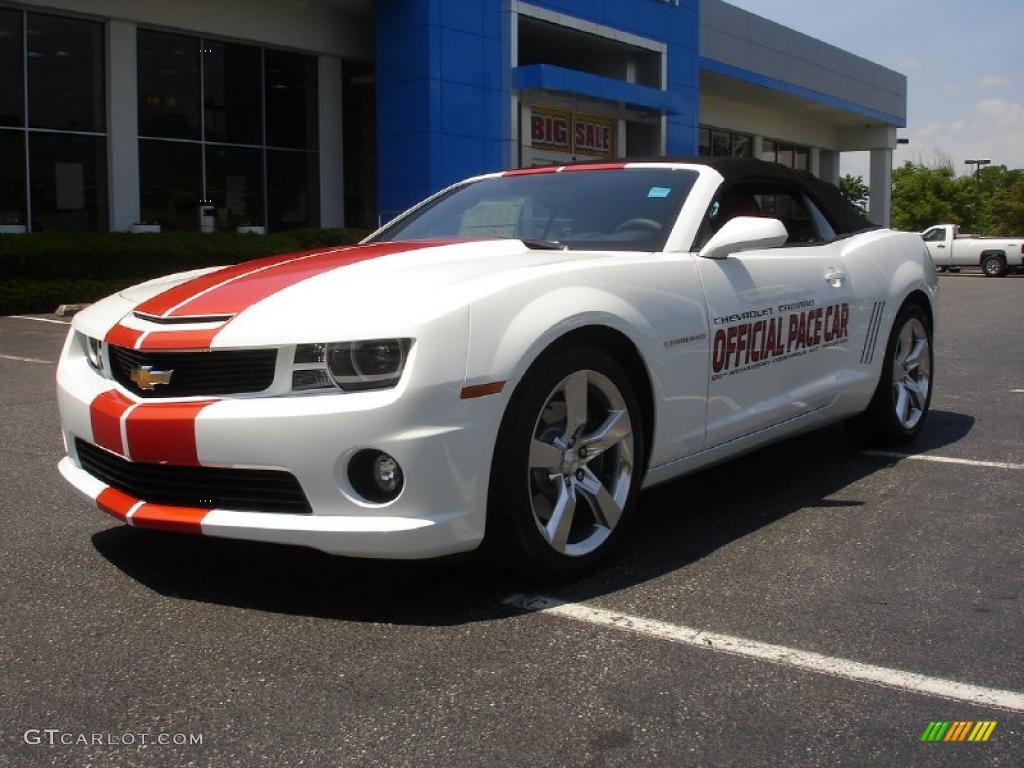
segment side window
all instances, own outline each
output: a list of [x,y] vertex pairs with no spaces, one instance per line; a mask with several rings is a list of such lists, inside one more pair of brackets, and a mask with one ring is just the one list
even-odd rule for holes
[[937,227],[927,231],[923,236],[925,242],[945,242],[945,229]]
[[836,239],[836,234],[833,228],[827,219],[815,203],[805,196],[804,200],[819,235],[819,240],[824,241],[830,241]]
[[821,211],[799,188],[778,182],[745,182],[733,185],[723,192],[709,210],[708,221],[712,231],[717,231],[730,219],[743,216],[773,218],[781,221],[789,234],[786,245],[823,243],[835,239],[836,235],[834,229]]

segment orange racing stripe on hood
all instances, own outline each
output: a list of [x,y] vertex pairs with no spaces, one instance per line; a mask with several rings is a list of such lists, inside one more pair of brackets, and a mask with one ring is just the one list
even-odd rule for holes
[[[323,251],[312,251],[268,258],[226,268],[189,280],[141,303],[135,311],[165,317],[179,317],[221,315],[235,315],[278,292],[303,281],[338,268],[389,255],[467,241],[463,239],[437,239],[403,242],[392,242],[349,247]],[[218,327],[204,330],[188,329],[138,332],[118,324],[107,333],[106,340],[113,344],[147,350],[196,349],[209,349],[215,336],[227,323]]]
[[384,256],[440,245],[451,244],[451,240],[426,241],[372,244],[335,251],[313,254],[276,264],[228,281],[194,297],[170,312],[171,316],[237,314],[256,303],[282,290],[312,277],[343,267]]

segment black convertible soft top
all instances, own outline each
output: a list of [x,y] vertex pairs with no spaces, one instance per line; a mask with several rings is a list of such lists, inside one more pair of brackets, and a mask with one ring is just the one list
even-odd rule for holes
[[777,163],[751,159],[717,157],[707,158],[672,159],[671,162],[689,162],[706,165],[716,170],[724,177],[726,185],[746,181],[777,181],[781,183],[795,183],[806,189],[809,195],[830,220],[837,234],[842,235],[878,228],[841,194],[836,186],[817,178],[809,172],[791,169]]
[[[864,216],[857,207],[844,198],[836,186],[819,179],[809,172],[790,169],[777,163],[753,159],[722,157],[701,157],[697,156],[681,157],[666,157],[627,158],[610,162],[634,163],[639,162],[684,163],[711,167],[724,177],[723,190],[734,184],[746,182],[776,182],[786,184],[795,184],[804,189],[827,217],[838,236],[847,235],[879,227]],[[592,160],[577,164],[594,164]]]

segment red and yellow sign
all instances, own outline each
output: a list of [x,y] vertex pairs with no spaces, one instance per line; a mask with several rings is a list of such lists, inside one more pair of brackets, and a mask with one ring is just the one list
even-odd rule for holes
[[617,120],[554,109],[534,107],[531,110],[530,127],[531,143],[534,147],[574,154],[594,157],[611,158],[615,156],[615,138],[617,130]]

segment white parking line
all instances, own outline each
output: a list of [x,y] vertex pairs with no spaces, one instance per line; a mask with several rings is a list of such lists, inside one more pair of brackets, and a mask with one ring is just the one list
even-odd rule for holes
[[577,603],[564,602],[550,597],[518,594],[504,598],[503,603],[523,609],[630,632],[691,647],[731,654],[796,668],[815,673],[902,690],[923,695],[1020,712],[1024,712],[1024,693],[983,687],[854,661],[796,649],[639,617]]
[[70,322],[46,318],[13,315],[11,316],[6,316],[10,319],[17,319],[62,325],[70,325]]
[[1010,389],[1011,393],[1013,393],[1024,394],[1024,389]]
[[864,455],[901,460],[905,459],[972,466],[1016,470],[1024,470],[1024,464],[1020,464],[1004,462],[988,461],[965,459],[924,454],[909,454],[897,452],[874,450],[864,450]]
[[0,354],[0,359],[23,362],[53,365],[57,364],[53,361],[43,360],[34,358],[22,357]]

